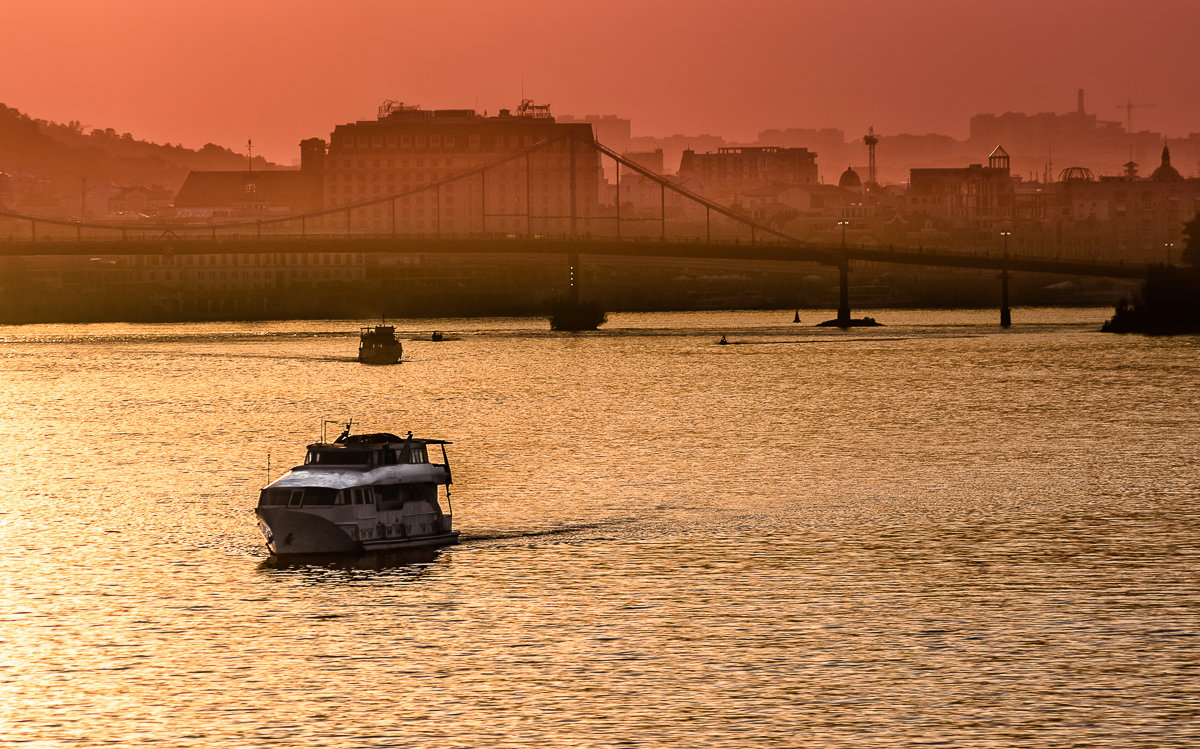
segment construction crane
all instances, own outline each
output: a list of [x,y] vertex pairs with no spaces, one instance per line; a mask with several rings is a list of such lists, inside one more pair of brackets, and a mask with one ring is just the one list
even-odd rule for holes
[[1120,105],[1115,105],[1117,109],[1126,109],[1127,129],[1127,133],[1133,134],[1132,118],[1133,108],[1150,107],[1155,105],[1152,104],[1133,104],[1131,99],[1128,99],[1126,104]]

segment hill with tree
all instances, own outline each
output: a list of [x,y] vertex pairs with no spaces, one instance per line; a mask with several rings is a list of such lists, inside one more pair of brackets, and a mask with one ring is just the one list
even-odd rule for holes
[[[13,207],[46,207],[65,194],[71,194],[78,205],[82,179],[92,186],[105,185],[159,187],[174,195],[190,170],[237,170],[247,168],[247,156],[210,142],[198,150],[168,143],[161,144],[135,139],[131,133],[118,133],[111,128],[86,130],[77,120],[63,124],[33,118],[17,109],[0,104],[0,171],[8,180],[7,195],[0,191],[0,202],[10,202]],[[255,171],[282,168],[256,156],[253,163]]]

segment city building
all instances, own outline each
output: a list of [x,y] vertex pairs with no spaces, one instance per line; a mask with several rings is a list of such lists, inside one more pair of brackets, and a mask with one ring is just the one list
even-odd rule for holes
[[[1051,182],[1063,166],[1076,165],[1098,171],[1119,159],[1148,162],[1155,158],[1165,139],[1164,134],[1134,127],[1134,113],[1141,105],[1131,102],[1113,105],[1112,111],[1125,110],[1125,122],[1104,120],[1085,109],[1084,91],[1079,89],[1075,111],[1062,113],[1046,112],[1031,114],[1010,111],[1000,114],[978,114],[970,118],[968,145],[977,150],[996,143],[1004,143],[1015,155],[1012,165],[1013,173],[1030,178],[1037,176],[1044,182]],[[1200,135],[1193,134],[1187,138],[1172,139],[1171,143],[1191,173],[1200,154]]]
[[1090,170],[1080,167],[1064,168],[1055,183],[1025,185],[1017,194],[1013,236],[1032,252],[1079,259],[1094,259],[1135,263],[1178,262],[1184,244],[1183,225],[1200,213],[1200,179],[1185,179],[1172,164],[1169,147],[1163,146],[1160,163],[1148,178],[1137,177],[1137,165],[1131,162],[1124,165],[1124,175],[1095,177]]
[[[545,106],[525,100],[516,111],[502,110],[495,116],[483,116],[471,109],[423,110],[419,107],[386,101],[375,118],[337,126],[331,136],[321,169],[322,203],[325,208],[368,202],[400,193],[404,196],[353,210],[348,221],[344,214],[325,218],[326,229],[425,235],[432,236],[525,233],[564,235],[587,230],[586,219],[597,212],[601,180],[600,155],[590,146],[595,141],[590,123],[558,123]],[[546,140],[553,143],[526,156],[499,163]],[[459,175],[470,175],[433,188],[421,189]],[[484,173],[476,171],[493,163]]]
[[998,144],[989,156],[988,165],[972,164],[966,167],[946,168],[918,168],[910,170],[910,179],[903,210],[911,214],[919,214],[945,226],[957,241],[968,241],[990,236],[1012,222],[1016,180],[1010,175],[1009,154]]
[[720,148],[714,153],[697,153],[689,149],[683,152],[678,175],[684,184],[716,202],[731,202],[734,193],[772,185],[817,184],[818,180],[816,154],[806,148],[788,148],[769,146],[737,146]]
[[246,171],[190,171],[175,198],[175,214],[182,218],[231,219],[279,216],[313,210],[321,206],[315,200],[312,185],[320,176],[303,168],[298,170]]

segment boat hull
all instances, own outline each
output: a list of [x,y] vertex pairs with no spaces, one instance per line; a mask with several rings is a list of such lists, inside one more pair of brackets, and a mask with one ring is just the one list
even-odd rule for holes
[[357,357],[361,363],[372,365],[390,365],[399,362],[402,356],[402,347],[398,345],[396,346],[385,346],[366,348],[361,348]]
[[591,302],[580,302],[562,301],[554,304],[551,313],[550,320],[551,330],[572,332],[595,330],[607,320],[607,314],[598,304]]
[[390,534],[385,530],[368,538],[359,538],[359,525],[355,523],[336,523],[322,516],[300,510],[278,507],[258,507],[255,511],[270,553],[279,556],[300,555],[350,554],[374,551],[403,550],[436,547],[457,544],[459,531],[448,531],[419,536],[412,536],[399,533]]

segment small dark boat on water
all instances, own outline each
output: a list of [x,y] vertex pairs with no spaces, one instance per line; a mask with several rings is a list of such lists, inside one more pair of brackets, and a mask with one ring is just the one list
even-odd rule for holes
[[385,325],[361,327],[358,357],[359,361],[366,364],[379,365],[393,364],[398,362],[402,355],[402,343],[396,338],[394,326]]
[[551,308],[550,325],[553,330],[564,331],[576,331],[595,330],[607,320],[607,314],[599,304],[592,302],[581,302],[567,298],[554,303]]
[[864,317],[862,318],[854,318],[846,320],[833,319],[817,324],[817,327],[838,327],[842,328],[857,327],[878,327],[884,325],[877,321],[872,317]]

